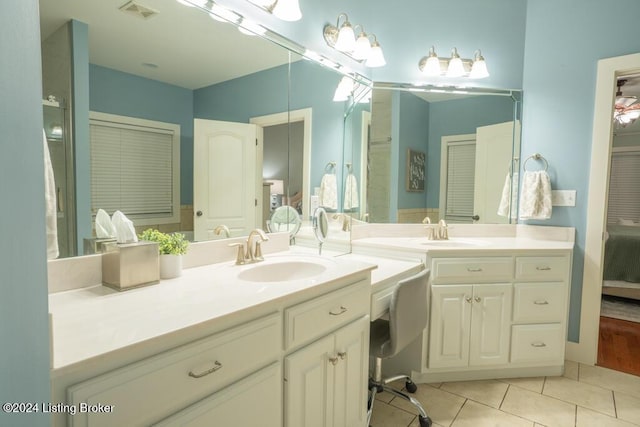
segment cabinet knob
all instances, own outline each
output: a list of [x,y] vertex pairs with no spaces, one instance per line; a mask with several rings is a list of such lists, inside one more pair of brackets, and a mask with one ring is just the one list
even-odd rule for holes
[[336,366],[339,361],[338,357],[330,357],[329,360],[332,364],[332,365]]
[[474,298],[475,302],[479,302],[477,303],[481,302],[481,298],[477,296]]
[[214,365],[214,366],[207,370],[197,373],[192,372],[194,371],[190,371],[188,374],[189,376],[198,379],[196,378],[201,378],[210,374],[222,368],[222,364],[220,362],[216,361],[215,360]]
[[471,303],[472,303],[472,297],[468,296],[463,297],[465,298],[466,302]]
[[338,357],[342,360],[344,360],[346,358],[347,354],[346,352],[338,352]]

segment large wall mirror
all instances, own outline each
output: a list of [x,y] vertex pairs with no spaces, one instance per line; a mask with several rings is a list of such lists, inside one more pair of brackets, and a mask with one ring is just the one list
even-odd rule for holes
[[[84,250],[84,239],[93,237],[92,222],[98,207],[112,212],[117,203],[151,201],[122,211],[134,220],[138,230],[153,226],[167,232],[184,231],[197,240],[222,238],[243,235],[255,227],[267,228],[266,222],[275,208],[281,205],[292,206],[304,222],[311,216],[328,165],[344,166],[343,121],[349,104],[331,97],[343,75],[303,57],[260,35],[260,28],[218,11],[229,20],[218,22],[206,9],[186,6],[174,0],[128,3],[124,0],[40,0],[44,97],[49,99],[45,106],[45,129],[54,166],[59,198],[58,229],[61,256],[80,255]],[[101,136],[115,135],[126,142],[141,142],[136,150],[116,158],[108,148],[105,155],[93,147]],[[163,138],[172,131],[179,148],[179,162],[172,158],[171,138],[167,139],[166,157],[143,147],[151,128]],[[137,156],[144,158],[158,156],[159,169],[180,169],[177,178],[131,167]],[[136,194],[135,184],[146,180],[165,185]],[[134,189],[132,193],[115,196],[110,191],[117,186]],[[244,199],[230,199],[230,194],[245,194]],[[338,188],[343,176],[341,169],[337,176]],[[253,35],[238,31],[242,25]],[[170,125],[179,126],[177,135]],[[256,150],[255,138],[261,143]]]
[[521,92],[506,90],[468,89],[380,83],[375,82],[370,103],[361,103],[354,105],[345,123],[345,151],[349,153],[354,175],[361,184],[357,207],[352,207],[350,214],[361,221],[381,223],[420,223],[428,216],[434,222],[443,219],[451,223],[515,223],[517,216],[517,197],[520,144]]

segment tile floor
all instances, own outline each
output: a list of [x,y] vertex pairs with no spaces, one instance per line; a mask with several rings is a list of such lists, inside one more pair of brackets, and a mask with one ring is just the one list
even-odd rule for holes
[[[626,374],[604,368],[579,364],[566,361],[564,377],[547,377],[420,384],[414,396],[420,401],[433,421],[434,427],[586,427],[615,427],[640,426],[640,377]],[[395,398],[387,393],[383,393],[377,397],[371,422],[371,427],[419,427],[415,410],[401,399]]]

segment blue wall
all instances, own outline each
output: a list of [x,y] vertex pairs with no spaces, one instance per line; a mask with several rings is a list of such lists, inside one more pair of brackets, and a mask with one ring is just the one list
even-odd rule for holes
[[[37,0],[23,0],[18,2],[0,2],[0,51],[4,57],[0,64],[0,92],[3,98],[0,104],[0,146],[2,150],[0,165],[3,177],[0,181],[0,198],[3,208],[0,214],[0,269],[2,276],[0,283],[0,340],[2,347],[0,354],[0,402],[50,402],[49,361],[49,330],[47,300],[47,274],[45,233],[44,164],[42,134],[42,78]],[[10,414],[0,411],[0,425],[16,427],[50,426],[49,416],[44,414]]]
[[[92,64],[89,68],[89,89],[90,93],[89,106],[92,111],[107,113],[171,123],[180,125],[181,138],[180,153],[180,187],[181,205],[192,205],[193,198],[193,90],[187,89]],[[85,173],[89,174],[88,167]]]
[[640,14],[640,2],[633,0],[621,0],[614,3],[595,0],[537,0],[528,2],[525,51],[522,156],[525,157],[538,151],[548,160],[553,189],[577,190],[576,208],[554,207],[552,219],[545,222],[528,222],[538,224],[576,227],[576,234],[570,306],[569,339],[578,342],[583,273],[588,188],[597,63],[599,59],[640,52],[638,25]]
[[512,121],[514,117],[514,101],[508,96],[491,96],[487,95],[448,101],[435,102],[430,104],[429,128],[429,143],[427,163],[427,208],[439,208],[441,146],[441,137],[447,135],[455,135],[476,133],[476,127]]

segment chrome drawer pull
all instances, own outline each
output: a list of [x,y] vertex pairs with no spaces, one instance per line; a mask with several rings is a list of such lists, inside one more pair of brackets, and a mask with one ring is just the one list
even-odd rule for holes
[[483,271],[482,268],[476,267],[467,267],[467,271],[470,272],[474,273],[477,272],[481,272]]
[[338,357],[330,357],[329,360],[332,364],[332,365],[336,366],[339,361]]
[[195,373],[191,370],[188,375],[191,377],[196,378],[201,378],[210,374],[222,368],[222,364],[220,362],[216,361],[215,361],[213,367],[208,370],[204,371],[200,373]]
[[538,305],[547,305],[549,304],[548,301],[544,300],[538,300],[533,302],[535,303],[533,304]]
[[338,352],[338,355],[341,360],[344,360],[346,358],[347,354],[346,352]]
[[330,311],[329,314],[334,316],[338,316],[344,314],[348,310],[346,307],[342,306],[340,306],[340,311],[338,312]]
[[548,266],[544,266],[542,267],[538,266],[537,265],[536,270],[541,271],[550,271],[551,269],[552,268]]
[[531,346],[534,347],[539,348],[546,347],[546,344],[543,342],[540,342],[536,343],[531,343]]

